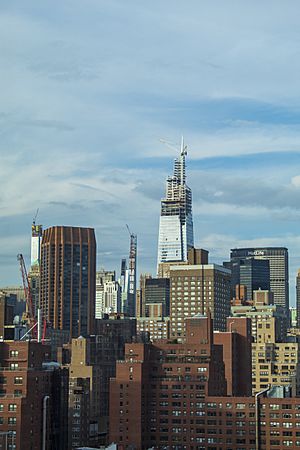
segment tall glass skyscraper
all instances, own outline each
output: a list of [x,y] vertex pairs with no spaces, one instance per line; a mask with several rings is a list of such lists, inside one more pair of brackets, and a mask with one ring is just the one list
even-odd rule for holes
[[187,154],[186,147],[182,138],[180,153],[179,157],[175,159],[173,175],[168,177],[166,183],[166,196],[161,201],[161,210],[159,230],[158,251],[158,265],[161,263],[175,261],[186,261],[188,249],[194,246],[192,207],[192,194],[191,190],[186,184],[186,165],[185,158]]
[[[269,260],[270,288],[274,295],[274,304],[285,308],[287,318],[289,315],[289,281],[288,258],[288,249],[284,247],[260,247],[258,248],[237,248],[231,250],[231,264],[240,263],[250,258],[261,260]],[[235,284],[240,283],[238,271],[237,273],[233,268],[232,273],[232,283]],[[262,272],[260,277],[264,276]]]

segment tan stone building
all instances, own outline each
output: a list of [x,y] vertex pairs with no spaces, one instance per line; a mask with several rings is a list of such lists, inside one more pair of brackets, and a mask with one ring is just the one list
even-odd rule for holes
[[231,311],[231,315],[234,317],[247,317],[251,319],[251,332],[254,342],[284,342],[286,335],[286,317],[284,308],[280,306],[272,304],[272,295],[271,291],[260,290],[254,291],[253,300],[252,302],[247,302],[237,298],[232,302]]
[[72,357],[69,367],[69,429],[69,449],[74,449],[82,445],[92,444],[93,438],[97,441],[97,436],[99,428],[99,416],[98,412],[100,401],[100,367],[95,364],[95,355],[93,355],[91,342],[90,338],[80,337],[76,339],[72,339],[71,353]]
[[270,385],[275,386],[291,386],[293,396],[300,396],[300,368],[299,364],[300,358],[299,342],[287,343],[277,343],[259,342],[252,344],[252,390],[254,394],[266,388]]
[[234,317],[245,317],[251,319],[251,333],[253,338],[252,349],[252,393],[255,394],[270,386],[282,386],[291,387],[292,395],[295,396],[300,394],[300,368],[299,364],[300,350],[298,340],[295,336],[286,337],[286,317],[284,308],[278,305],[272,304],[273,297],[271,292],[262,290],[254,291],[252,301],[248,302],[238,298],[238,293],[243,291],[238,286],[237,291],[237,297],[233,302],[231,309],[231,315]]

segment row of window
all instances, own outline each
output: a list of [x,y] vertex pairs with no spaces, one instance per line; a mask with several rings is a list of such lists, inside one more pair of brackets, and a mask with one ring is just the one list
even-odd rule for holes
[[[17,404],[11,403],[9,404],[8,405],[8,411],[15,412],[17,409]],[[5,406],[4,404],[0,404],[0,410],[1,412],[4,411],[4,406]]]
[[[15,417],[8,417],[7,422],[10,425],[15,425],[17,422],[17,418]],[[4,417],[0,417],[0,425],[2,425],[6,422],[5,421]]]
[[[23,377],[19,376],[15,376],[17,377],[14,377],[14,384],[23,384]],[[3,376],[0,376],[0,384],[7,384],[7,377]]]

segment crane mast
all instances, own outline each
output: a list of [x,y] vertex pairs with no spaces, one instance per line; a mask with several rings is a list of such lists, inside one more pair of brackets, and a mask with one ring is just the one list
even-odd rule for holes
[[23,287],[25,296],[26,307],[25,320],[28,322],[29,326],[32,330],[33,337],[37,338],[36,337],[37,333],[36,327],[37,323],[33,312],[33,305],[31,292],[29,280],[27,271],[24,259],[22,253],[17,256],[18,259],[22,276]]

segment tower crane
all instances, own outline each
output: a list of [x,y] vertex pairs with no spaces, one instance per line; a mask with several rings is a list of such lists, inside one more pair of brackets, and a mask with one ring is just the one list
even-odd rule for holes
[[33,223],[32,221],[33,225],[35,225],[37,217],[39,212],[39,208],[37,208],[35,215],[33,219]]
[[[38,323],[34,314],[32,297],[28,275],[24,259],[22,254],[18,254],[17,259],[18,259],[22,276],[23,287],[25,296],[26,306],[25,319],[28,323],[30,329],[24,334],[23,339],[28,333],[32,332],[33,339],[38,339],[40,342],[41,332],[41,323],[40,310],[38,310]],[[46,331],[46,322],[44,321],[42,340],[43,343],[45,337]]]

